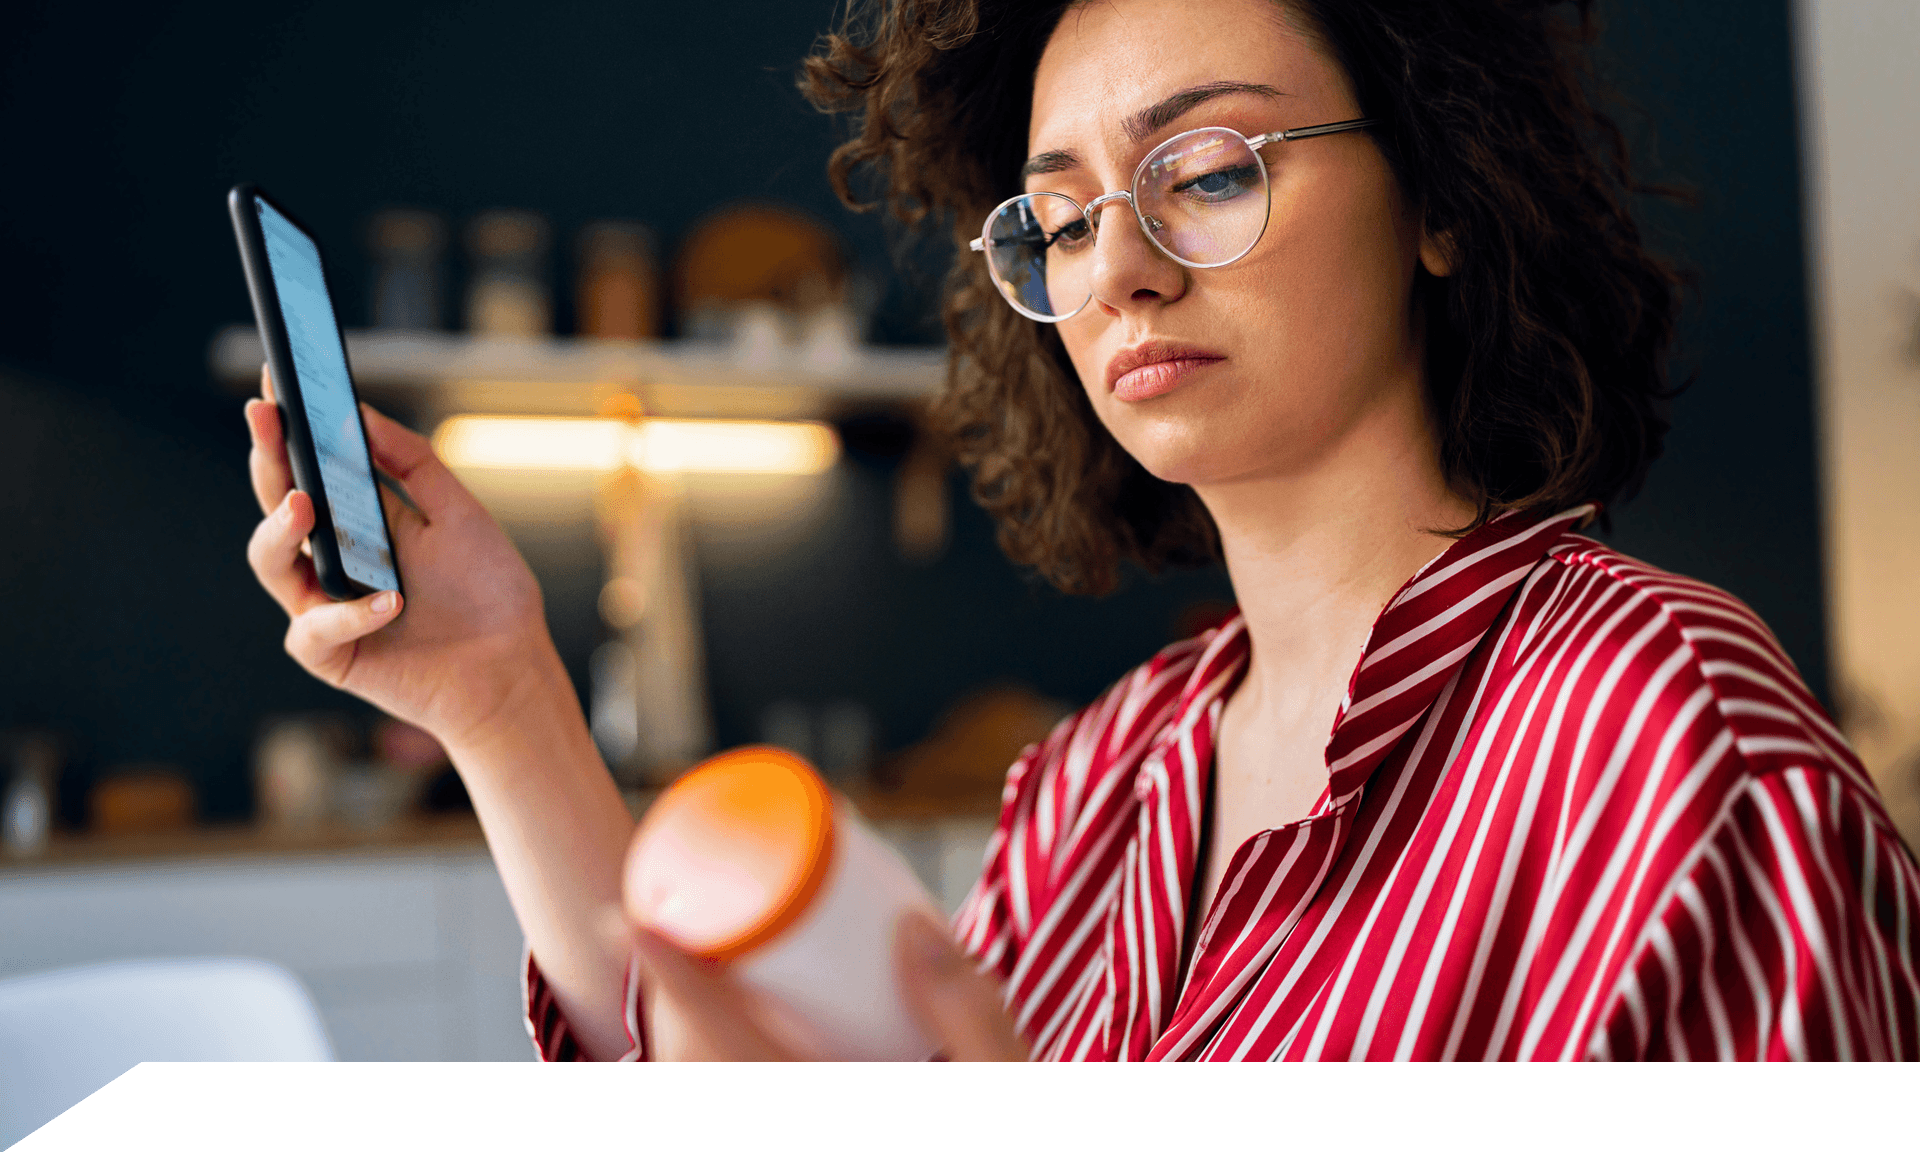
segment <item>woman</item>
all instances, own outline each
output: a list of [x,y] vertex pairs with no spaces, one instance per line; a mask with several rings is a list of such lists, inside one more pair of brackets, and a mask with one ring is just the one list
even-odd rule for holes
[[[1066,4],[892,0],[808,61],[809,93],[861,126],[833,163],[838,186],[870,164],[901,215],[952,213],[963,246],[946,311],[956,361],[944,410],[1009,553],[1069,589],[1103,591],[1117,565],[1226,561],[1240,613],[1219,629],[1161,652],[1015,763],[982,877],[955,925],[969,965],[925,923],[903,923],[899,961],[912,1004],[951,1056],[1077,1059],[1895,1057],[1920,1055],[1920,992],[1909,925],[1920,917],[1920,876],[1864,774],[1761,623],[1726,593],[1643,565],[1574,533],[1636,483],[1658,448],[1673,282],[1640,247],[1618,135],[1585,101],[1566,23],[1536,4],[1463,1],[1103,0]],[[804,1055],[766,1010],[653,934],[603,931],[629,827],[541,625],[538,590],[502,535],[414,435],[370,415],[375,451],[429,512],[431,527],[392,509],[416,607],[397,621],[392,598],[327,604],[297,550],[312,511],[288,485],[273,407],[252,403],[255,483],[268,516],[250,548],[255,570],[292,615],[288,651],[318,675],[436,733],[462,770],[529,942],[531,1019],[544,1056]]]

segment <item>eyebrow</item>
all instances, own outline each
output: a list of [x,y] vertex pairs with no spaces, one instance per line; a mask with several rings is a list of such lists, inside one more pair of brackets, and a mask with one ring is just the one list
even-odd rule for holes
[[[1270,85],[1232,81],[1219,81],[1189,87],[1125,118],[1121,127],[1131,142],[1138,144],[1201,104],[1225,95],[1246,94],[1269,98],[1284,96],[1284,92]],[[1020,178],[1071,170],[1082,163],[1079,153],[1070,149],[1059,149],[1037,154],[1026,161],[1020,171]]]

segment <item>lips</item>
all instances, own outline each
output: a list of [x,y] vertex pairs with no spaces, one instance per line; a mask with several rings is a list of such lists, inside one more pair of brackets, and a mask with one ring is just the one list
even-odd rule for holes
[[1118,400],[1134,402],[1165,394],[1185,383],[1197,371],[1225,359],[1224,355],[1194,345],[1162,340],[1151,340],[1123,350],[1108,363],[1105,379],[1110,392]]

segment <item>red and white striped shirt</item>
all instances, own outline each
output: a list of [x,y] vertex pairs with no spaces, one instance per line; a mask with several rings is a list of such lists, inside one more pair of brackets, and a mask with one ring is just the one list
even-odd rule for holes
[[[963,946],[1002,979],[1021,1033],[1043,1059],[1920,1058],[1920,982],[1913,936],[1920,913],[1920,870],[1890,823],[1872,783],[1759,619],[1724,591],[1647,566],[1571,532],[1593,512],[1585,506],[1553,517],[1507,515],[1457,543],[1403,585],[1372,628],[1326,747],[1330,786],[1309,818],[1255,835],[1234,853],[1183,972],[1180,967],[1220,710],[1246,667],[1250,644],[1241,620],[1168,648],[1067,721],[1013,765],[981,879],[955,921]],[[545,1057],[578,1052],[532,964],[529,968],[530,1025]]]

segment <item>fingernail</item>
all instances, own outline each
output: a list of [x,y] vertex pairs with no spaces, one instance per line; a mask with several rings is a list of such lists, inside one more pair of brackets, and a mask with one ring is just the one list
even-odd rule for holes
[[393,610],[397,598],[393,592],[381,592],[375,596],[371,602],[370,607],[374,614],[383,615]]

